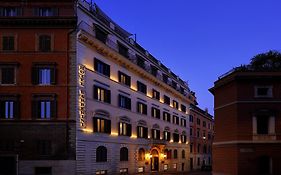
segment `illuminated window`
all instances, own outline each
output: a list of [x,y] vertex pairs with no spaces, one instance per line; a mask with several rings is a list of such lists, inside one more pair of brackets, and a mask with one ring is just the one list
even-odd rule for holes
[[94,117],[93,120],[93,124],[94,132],[102,133],[106,133],[110,134],[111,132],[111,121],[106,119]]
[[166,131],[165,132],[164,130],[163,135],[164,140],[169,141],[170,141],[170,132]]
[[147,105],[143,103],[139,102],[137,102],[137,112],[142,114],[147,115]]
[[171,117],[170,113],[166,112],[163,112],[163,120],[169,122],[171,121]]
[[125,85],[130,86],[131,84],[131,77],[122,72],[118,71],[119,81],[120,83]]
[[152,132],[151,131],[152,135],[152,139],[159,140],[160,140],[160,130],[154,129],[151,130]]
[[57,113],[57,103],[56,96],[55,94],[51,94],[49,95],[34,95],[34,99],[32,103],[32,111],[34,118],[41,119],[51,119],[56,117]]
[[186,143],[186,135],[181,135],[181,141],[182,143]]
[[179,117],[175,115],[173,115],[173,123],[179,125]]
[[152,98],[159,100],[160,100],[160,92],[156,91],[158,90],[153,89],[152,92]]
[[148,128],[141,126],[137,126],[137,137],[140,138],[148,138]]
[[186,120],[183,118],[181,118],[181,126],[186,127]]
[[178,109],[178,105],[179,106],[177,101],[173,100],[173,107],[177,109]]
[[144,171],[144,167],[138,167],[138,173],[143,173]]
[[58,15],[58,8],[45,7],[41,7],[39,8],[35,8],[34,11],[34,15],[37,16],[45,17],[56,16]]
[[22,15],[21,14],[22,9],[21,8],[13,7],[0,7],[0,16],[11,17],[18,16]]
[[111,103],[111,95],[110,90],[105,89],[98,86],[94,85],[94,99],[95,99],[102,102]]
[[35,85],[55,85],[56,83],[56,69],[54,64],[52,63],[51,62],[48,66],[48,63],[41,64],[39,63],[40,64],[35,64],[32,68],[32,83]]
[[138,151],[138,161],[144,161],[145,159],[145,150],[142,148],[141,147]]
[[154,107],[152,107],[151,110],[151,115],[152,117],[160,119],[160,110]]
[[98,170],[98,172],[97,170],[95,174],[98,175],[107,175],[107,170]]
[[120,122],[119,125],[119,135],[126,136],[131,136],[131,124]]

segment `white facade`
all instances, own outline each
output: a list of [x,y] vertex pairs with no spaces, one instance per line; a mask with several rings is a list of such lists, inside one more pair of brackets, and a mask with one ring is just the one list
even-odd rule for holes
[[[76,153],[78,174],[115,174],[128,171],[129,174],[134,174],[143,170],[144,172],[159,171],[189,171],[189,122],[188,118],[189,110],[189,104],[192,103],[192,99],[188,98],[189,92],[187,85],[174,78],[175,82],[184,89],[184,94],[164,83],[160,78],[163,70],[159,68],[157,76],[153,76],[148,72],[150,63],[160,68],[160,62],[158,65],[148,60],[147,56],[135,49],[132,44],[116,34],[113,30],[116,25],[111,21],[109,27],[105,25],[91,13],[89,4],[83,2],[79,2],[77,10],[78,21],[77,46],[77,115],[77,149]],[[94,121],[94,117],[109,120],[111,129],[110,133],[94,132]],[[110,91],[110,103],[103,102],[94,98],[94,85]],[[96,71],[94,63],[95,58],[110,66],[110,76],[106,76]],[[119,122],[127,123],[131,125],[131,136],[123,136],[119,135]],[[101,42],[95,37],[96,33],[95,31],[96,25],[108,32],[106,43]],[[131,99],[131,110],[120,108],[119,101],[119,94],[127,97]],[[104,146],[107,151],[106,161],[97,161],[96,153],[98,146]],[[118,70],[130,76],[131,81],[129,86],[124,85],[119,82]],[[137,131],[137,126],[142,126],[148,129],[148,138],[138,138]],[[129,59],[118,53],[118,41],[128,48]],[[136,63],[135,54],[139,54],[146,60],[145,65],[145,69],[139,67]],[[147,106],[147,115],[137,113],[137,102],[141,102]],[[128,161],[120,161],[120,150],[123,146],[128,149]],[[138,91],[137,86],[137,80],[146,85],[147,93],[145,94]],[[163,141],[163,131],[168,129],[171,134],[171,141]],[[160,110],[160,119],[151,116],[151,108],[153,107]],[[152,139],[152,129],[160,130],[160,140],[156,140]],[[171,122],[163,121],[163,110],[171,114]],[[152,98],[152,88],[160,92],[160,100]],[[141,147],[145,150],[145,158],[140,160],[138,152]],[[173,133],[178,133],[180,138],[178,143],[173,142]],[[163,95],[170,97],[170,105],[164,104]],[[172,158],[168,159],[165,149],[172,150]],[[179,120],[179,124],[173,124],[173,115],[178,116]],[[181,143],[181,135],[188,137],[186,143]],[[177,101],[179,106],[177,110],[172,104],[173,100]],[[186,106],[186,112],[181,111],[180,106],[182,105]],[[181,119],[186,120],[186,127],[181,123]],[[174,158],[174,150],[177,150],[177,158]],[[182,150],[186,154],[182,158]],[[98,126],[104,127],[104,124]]]

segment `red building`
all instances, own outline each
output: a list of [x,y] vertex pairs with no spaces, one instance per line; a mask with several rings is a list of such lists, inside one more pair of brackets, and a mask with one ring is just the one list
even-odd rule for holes
[[75,136],[71,135],[71,128],[75,126],[74,119],[69,118],[68,107],[69,96],[68,91],[68,85],[69,81],[68,76],[69,72],[68,67],[71,48],[71,33],[76,25],[76,19],[73,6],[74,6],[73,0],[50,1],[25,0],[11,1],[0,1],[0,110],[0,174],[7,174],[11,175],[16,174],[70,174],[72,168],[74,168],[75,150]]
[[215,137],[213,145],[213,174],[239,175],[244,174],[254,175],[261,174],[281,174],[281,107],[281,74],[280,69],[269,68],[267,64],[255,69],[254,65],[242,66],[234,69],[221,77],[214,83],[214,87],[209,90],[214,94],[215,108]]
[[214,123],[213,116],[209,114],[207,110],[203,110],[198,107],[194,105],[191,105],[190,108],[190,164],[191,170],[197,170],[202,168],[206,166],[206,165],[210,167],[212,164],[212,147],[213,139],[214,131],[213,133]]

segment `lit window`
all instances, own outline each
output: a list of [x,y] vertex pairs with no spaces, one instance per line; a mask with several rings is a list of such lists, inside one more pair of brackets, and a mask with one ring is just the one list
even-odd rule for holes
[[93,119],[94,125],[93,124],[94,132],[102,133],[106,133],[110,134],[111,132],[111,121],[106,119],[94,117]]
[[14,118],[14,102],[12,101],[7,101],[3,102],[5,103],[5,117],[6,119],[10,119]]
[[131,77],[122,72],[119,71],[118,73],[119,77],[119,82],[122,84],[129,86],[131,85]]
[[96,100],[108,103],[111,103],[111,95],[110,90],[105,89],[98,86],[94,85],[94,99],[96,99]]
[[44,85],[50,85],[51,83],[51,69],[49,68],[41,68],[43,69],[39,69],[39,84]]
[[148,138],[148,128],[142,126],[138,126],[137,129],[137,137],[140,138]]
[[119,125],[119,135],[127,136],[131,136],[131,124],[120,122]]
[[143,103],[139,102],[137,102],[137,112],[142,114],[147,115],[147,105]]
[[163,134],[164,140],[169,141],[170,141],[170,132],[166,131],[164,131]]
[[154,129],[150,130],[152,131],[152,139],[160,140],[160,130]]
[[55,85],[56,83],[56,70],[55,65],[49,64],[51,65],[43,65],[37,64],[33,66],[32,71],[32,83],[35,85]]
[[51,102],[49,101],[41,101],[40,104],[40,118],[43,119],[50,119],[51,117]]

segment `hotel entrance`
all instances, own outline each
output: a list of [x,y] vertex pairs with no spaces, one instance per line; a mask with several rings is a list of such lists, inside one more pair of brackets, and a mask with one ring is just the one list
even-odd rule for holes
[[157,150],[153,149],[151,152],[151,171],[159,171],[159,154]]

